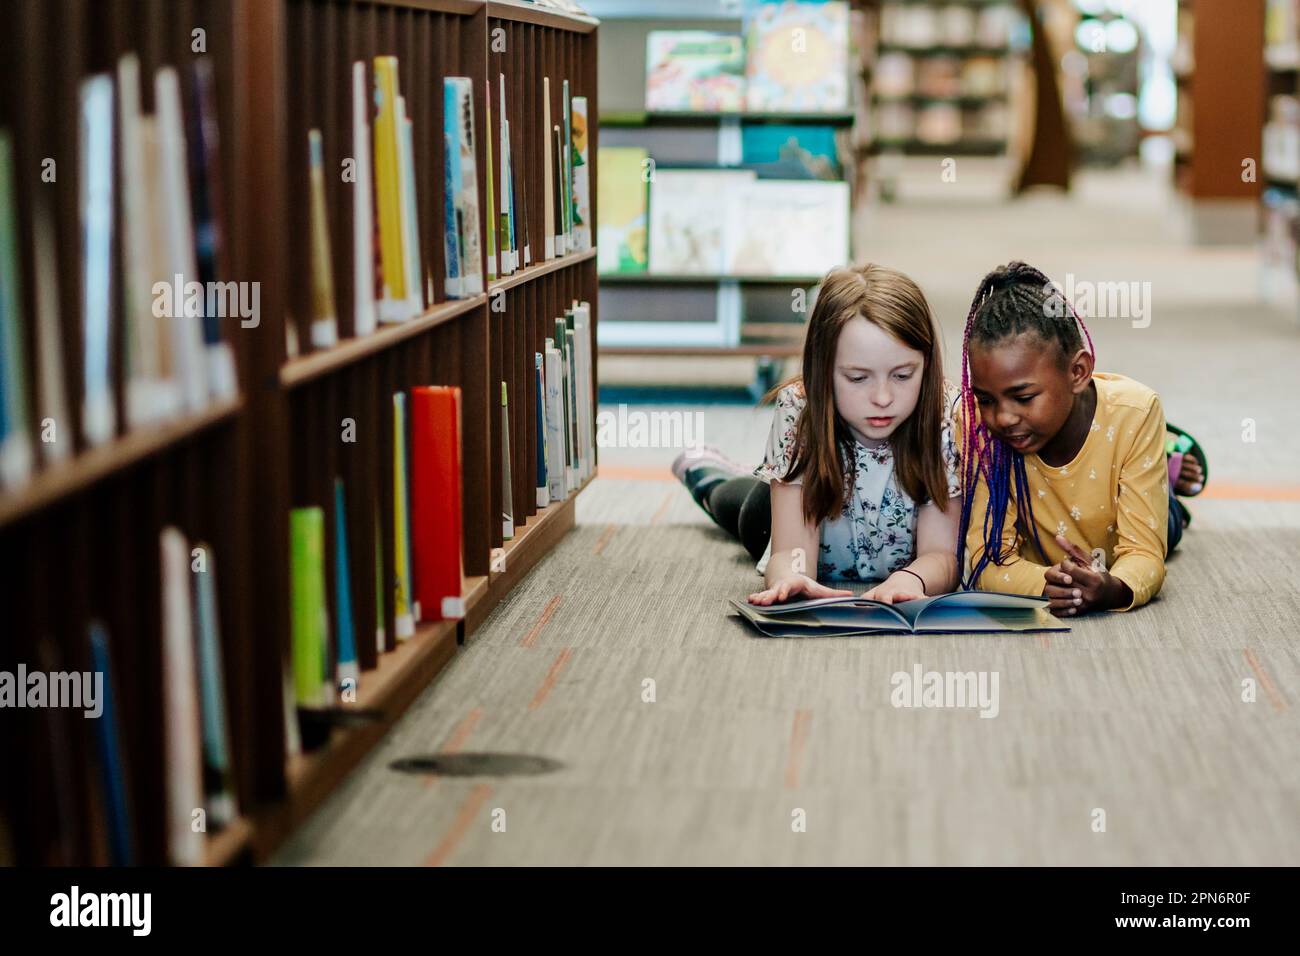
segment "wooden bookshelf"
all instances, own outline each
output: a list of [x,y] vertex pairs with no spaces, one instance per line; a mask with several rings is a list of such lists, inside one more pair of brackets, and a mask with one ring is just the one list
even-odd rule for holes
[[[36,473],[28,486],[0,495],[0,604],[7,612],[0,638],[0,670],[35,660],[47,637],[69,669],[87,670],[86,620],[103,619],[110,633],[137,862],[157,865],[167,859],[158,533],[166,524],[210,545],[216,562],[228,718],[240,819],[208,839],[204,856],[210,866],[265,859],[356,765],[525,573],[573,526],[574,498],[537,510],[534,355],[573,299],[590,301],[593,345],[598,312],[595,250],[544,262],[541,76],[551,76],[552,120],[560,123],[561,79],[597,113],[597,21],[503,0],[50,0],[17,0],[1,37],[0,125],[13,129],[19,168],[39,169],[41,156],[57,158],[59,189],[50,188],[59,264],[60,322],[73,419],[60,434],[79,434],[80,281],[77,170],[77,93],[79,81],[135,50],[147,79],[162,65],[177,66],[188,111],[190,60],[207,55],[215,66],[229,278],[259,283],[261,312],[257,327],[224,326],[238,369],[240,398],[165,425],[121,433],[105,447],[77,447],[68,462]],[[412,127],[424,300],[419,317],[357,337],[353,322],[352,186],[336,173],[351,153],[351,62],[395,54]],[[412,639],[396,642],[392,589],[376,586],[376,561],[390,580],[393,550],[392,394],[424,383],[460,386],[465,620],[421,623]],[[345,482],[350,579],[361,676],[354,709],[378,714],[334,729],[326,745],[286,759],[283,687],[289,640],[289,511],[316,504],[332,516],[334,476]],[[469,298],[448,300],[443,288],[443,76],[472,77],[480,215],[486,216],[486,83],[506,76],[508,113],[534,262]],[[0,723],[0,810],[10,823],[17,863],[106,863],[89,721],[53,725],[46,712],[26,710]],[[321,130],[339,342],[312,351],[307,130]],[[502,541],[501,381],[509,394],[514,538]],[[34,287],[31,239],[37,188],[17,189],[24,289]],[[337,605],[333,521],[327,521],[327,598],[332,620]],[[595,221],[597,129],[589,127],[591,211]],[[292,322],[302,352],[289,356],[285,333]],[[206,53],[192,51],[194,28],[206,30]],[[72,793],[71,817],[63,817],[54,796]],[[506,569],[494,573],[488,557],[503,548]],[[345,418],[355,427],[356,442],[341,439]],[[122,395],[123,361],[116,359],[114,384]],[[384,621],[385,647],[373,640],[377,619]],[[57,780],[60,763],[72,766],[72,780]]]

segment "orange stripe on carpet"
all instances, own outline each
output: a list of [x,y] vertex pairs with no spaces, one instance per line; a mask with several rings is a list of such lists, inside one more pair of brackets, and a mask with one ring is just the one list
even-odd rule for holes
[[1280,712],[1286,710],[1286,702],[1258,661],[1250,649],[1245,649],[1244,654],[1249,665],[1256,674],[1261,685],[1264,689],[1275,709]]
[[539,708],[549,695],[557,682],[559,675],[572,655],[573,648],[564,648],[556,657],[542,683],[528,707],[530,711]]
[[810,730],[812,717],[811,710],[798,710],[795,714],[793,724],[788,759],[785,776],[785,785],[787,789],[794,789],[798,787],[801,765]]
[[677,480],[668,467],[625,466],[600,464],[597,469],[597,477],[622,480],[673,481]]
[[[1300,485],[1231,483],[1227,482],[1211,481],[1198,498],[1237,500],[1281,501],[1300,501]],[[1183,499],[1190,507],[1194,507],[1195,499]]]
[[461,841],[476,817],[493,792],[490,784],[478,784],[461,807],[459,813],[441,842],[425,861],[425,866],[441,866],[454,851]]
[[[452,731],[440,751],[443,754],[453,754],[459,752],[483,716],[483,711],[479,708],[473,708]],[[430,775],[425,778],[425,788],[433,787],[441,778],[435,775]]]
[[593,549],[592,555],[597,555],[601,554],[616,532],[617,526],[613,524],[609,524],[605,528]]
[[519,646],[526,647],[532,647],[540,633],[553,614],[561,600],[561,595],[556,595],[546,605],[539,619],[521,641]]
[[662,503],[653,516],[650,523],[653,525],[658,525],[668,510],[672,502],[675,493],[670,491],[665,497]]

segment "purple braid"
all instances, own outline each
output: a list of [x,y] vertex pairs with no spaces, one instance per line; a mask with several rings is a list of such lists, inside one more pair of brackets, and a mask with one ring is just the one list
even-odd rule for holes
[[[1081,317],[1051,280],[1040,271],[1021,262],[1013,262],[986,275],[975,293],[963,333],[960,401],[963,420],[961,457],[962,505],[956,556],[959,572],[965,566],[966,538],[971,522],[974,496],[978,481],[984,479],[990,494],[982,525],[984,547],[980,557],[962,583],[963,589],[972,590],[988,565],[1002,566],[1015,552],[1003,553],[1001,544],[1007,506],[1015,489],[1017,537],[1033,541],[1044,562],[1048,561],[1033,515],[1032,498],[1023,456],[992,434],[978,416],[977,404],[970,381],[969,348],[973,332],[977,339],[990,343],[1031,330],[1049,342],[1058,341],[1068,356],[1077,348],[1080,328],[1092,356],[1096,355],[1091,336]],[[1059,320],[1067,315],[1073,320],[1067,324]]]

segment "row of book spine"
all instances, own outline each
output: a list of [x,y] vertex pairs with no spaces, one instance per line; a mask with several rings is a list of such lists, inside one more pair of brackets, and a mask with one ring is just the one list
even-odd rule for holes
[[[435,297],[420,246],[412,124],[400,86],[398,58],[381,55],[373,59],[371,95],[367,94],[366,62],[353,63],[352,92],[353,207],[354,331],[359,337],[372,333],[379,323],[405,322],[419,315]],[[508,275],[535,262],[529,234],[521,152],[506,116],[505,77],[501,73],[497,85],[495,129],[492,122],[493,83],[487,82],[486,210],[481,210],[472,81],[464,76],[443,79],[443,178],[444,294],[447,299],[471,298],[484,292],[484,238],[486,242],[487,280]],[[543,78],[544,173],[544,259],[591,249],[587,98],[570,96],[568,80],[562,82],[562,118],[552,124],[550,78]],[[338,320],[333,278],[321,130],[309,130],[312,311],[309,324],[312,348],[328,348],[338,341]],[[300,351],[289,326],[289,355]]]
[[[222,335],[222,320],[256,321],[256,300],[245,284],[231,282],[223,239],[223,213],[213,69],[206,56],[195,59],[191,67],[192,102],[185,111],[178,70],[163,66],[153,77],[154,114],[142,112],[139,58],[128,53],[113,72],[93,75],[80,83],[78,103],[79,256],[60,255],[47,189],[58,169],[20,172],[15,166],[15,143],[10,130],[0,127],[0,486],[12,489],[25,483],[38,466],[59,463],[72,455],[69,393],[81,395],[81,441],[89,448],[109,443],[120,432],[113,369],[119,354],[123,365],[125,428],[129,430],[194,413],[237,394],[234,354]],[[77,310],[82,355],[74,362],[64,352],[58,275],[73,269],[80,271],[82,294]],[[32,193],[30,252],[34,266],[34,289],[23,289],[16,193],[32,187],[26,176],[43,177]],[[80,387],[70,391],[67,368],[81,369]],[[28,336],[34,336],[32,368],[26,361]]]
[[[233,777],[216,575],[216,557],[207,543],[190,543],[180,529],[168,525],[160,534],[161,654],[166,859],[174,865],[201,865],[205,860],[206,834],[227,827],[240,815]],[[90,856],[118,867],[137,863],[137,825],[151,809],[136,802],[126,768],[142,756],[129,754],[123,742],[122,707],[117,669],[107,624],[97,618],[87,624],[88,659],[96,685],[94,702],[99,710],[92,722],[94,765],[89,782],[103,832],[97,830]],[[44,862],[65,866],[85,860],[80,850],[67,844],[79,826],[74,818],[73,769],[68,762],[74,750],[57,709],[60,704],[52,700],[44,713],[49,724],[54,799],[48,810],[54,819],[56,839]],[[26,696],[25,706],[44,706],[33,694],[52,693],[64,660],[50,640],[38,641],[37,658],[42,676],[20,672],[15,691]],[[43,679],[48,691],[38,690]]]

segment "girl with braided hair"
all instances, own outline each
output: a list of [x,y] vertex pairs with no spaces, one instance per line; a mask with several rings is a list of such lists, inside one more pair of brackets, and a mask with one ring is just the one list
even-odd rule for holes
[[1159,591],[1165,576],[1165,559],[1180,538],[1185,521],[1173,492],[1165,452],[1166,422],[1157,393],[1125,376],[1095,371],[1095,351],[1087,328],[1057,287],[1041,271],[1017,261],[989,273],[980,284],[969,311],[964,335],[960,422],[963,496],[957,558],[959,567],[970,569],[964,587],[1047,596],[1053,614],[1069,616],[1100,610],[1126,610],[1145,604]]
[[876,265],[831,270],[821,284],[807,328],[800,375],[776,389],[773,421],[763,464],[750,473],[712,448],[692,449],[678,457],[673,470],[717,524],[744,544],[765,576],[765,587],[749,596],[750,603],[766,605],[794,599],[847,595],[858,591],[875,600],[896,602],[949,592],[959,581],[956,551],[960,488],[952,416],[958,395],[943,377],[940,337],[924,294],[907,275]]

